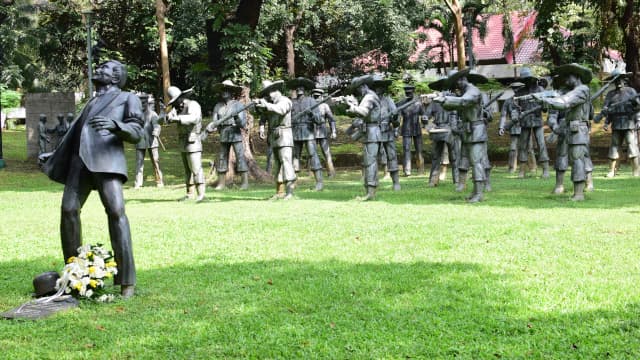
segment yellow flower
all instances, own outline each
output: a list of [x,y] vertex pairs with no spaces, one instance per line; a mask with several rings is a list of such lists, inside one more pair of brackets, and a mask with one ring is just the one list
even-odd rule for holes
[[92,279],[92,280],[89,281],[89,285],[93,288],[96,288],[97,284],[97,281]]
[[106,263],[105,266],[108,267],[116,267],[117,265],[115,261],[110,261]]
[[94,274],[96,270],[94,266],[90,266],[88,270],[89,270],[89,274]]
[[83,285],[79,282],[74,285],[74,289],[78,290],[79,291],[81,290],[82,286]]
[[68,257],[67,263],[72,263],[75,259],[74,255],[73,257],[72,255],[69,259]]
[[112,277],[112,273],[106,273],[105,278],[111,278]]
[[93,252],[89,251],[87,254],[87,258],[93,255]]

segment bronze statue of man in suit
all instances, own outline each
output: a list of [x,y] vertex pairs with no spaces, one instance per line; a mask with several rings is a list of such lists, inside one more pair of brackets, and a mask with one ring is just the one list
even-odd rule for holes
[[100,65],[95,71],[93,78],[96,88],[96,95],[89,101],[64,137],[59,146],[43,165],[43,170],[52,180],[65,184],[61,209],[61,236],[64,260],[77,255],[77,249],[82,245],[81,232],[80,211],[92,190],[97,190],[107,213],[110,238],[118,268],[118,272],[114,280],[116,285],[121,285],[121,295],[126,298],[133,295],[136,277],[129,222],[125,212],[122,184],[127,180],[127,169],[123,143],[125,141],[135,144],[140,140],[143,125],[140,99],[132,93],[121,91],[127,79],[126,67],[118,61],[110,60]]

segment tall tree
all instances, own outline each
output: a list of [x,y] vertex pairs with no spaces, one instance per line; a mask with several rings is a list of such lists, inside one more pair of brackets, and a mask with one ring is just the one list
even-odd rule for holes
[[458,0],[444,0],[444,1],[451,12],[453,16],[454,20],[454,24],[456,39],[457,61],[458,69],[462,70],[466,68],[465,62],[466,58],[465,47],[464,35],[463,18],[462,7]]
[[162,84],[164,103],[167,104],[169,100],[167,91],[171,83],[170,78],[169,59],[166,35],[165,20],[167,6],[164,0],[156,0],[155,7],[156,5],[156,17],[158,25],[158,36],[160,52],[160,58],[162,77]]

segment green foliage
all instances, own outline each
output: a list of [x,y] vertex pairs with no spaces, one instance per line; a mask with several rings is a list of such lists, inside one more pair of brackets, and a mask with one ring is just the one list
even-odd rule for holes
[[0,104],[3,109],[19,107],[22,99],[22,94],[16,91],[8,89],[0,84]]

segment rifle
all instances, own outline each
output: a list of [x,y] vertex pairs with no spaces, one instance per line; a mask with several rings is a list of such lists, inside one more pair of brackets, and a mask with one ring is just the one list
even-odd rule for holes
[[401,105],[397,106],[395,112],[391,115],[394,115],[414,104],[418,102],[418,101],[422,101],[422,97],[423,97],[421,94],[420,99],[414,99],[406,102]]
[[595,93],[591,96],[590,101],[592,102],[600,96],[604,91],[608,89],[609,86],[615,82],[615,80],[622,74],[618,74],[620,75],[617,75],[612,79],[606,83]]
[[489,106],[490,106],[502,96],[505,92],[506,91],[501,91],[498,95],[492,98],[483,106],[483,110],[488,110]]
[[340,88],[322,99],[312,106],[311,106],[296,114],[292,119],[292,121],[294,121],[309,113],[318,107],[322,104],[333,98],[332,96],[340,92],[341,90]]
[[537,99],[541,97],[544,98],[552,98],[558,96],[557,92],[553,90],[546,90],[538,92],[519,96],[514,96],[513,99],[515,101],[523,100],[524,101],[528,100]]
[[248,104],[244,105],[239,109],[230,114],[227,115],[219,119],[208,124],[200,135],[201,142],[207,139],[209,133],[213,132],[219,125],[233,118],[244,111],[250,110],[255,107],[256,101],[251,100]]

